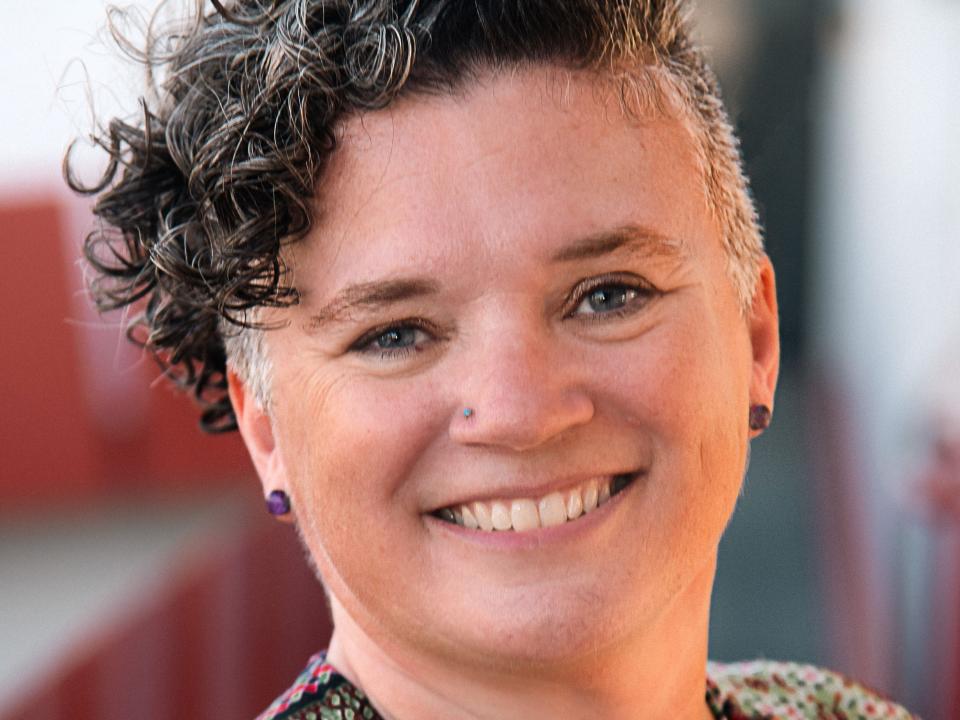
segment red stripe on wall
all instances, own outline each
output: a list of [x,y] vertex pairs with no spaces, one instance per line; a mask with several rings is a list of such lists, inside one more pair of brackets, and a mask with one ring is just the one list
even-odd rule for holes
[[172,575],[138,606],[105,625],[83,646],[72,651],[6,713],[0,713],[0,720],[121,720],[135,716],[139,720],[207,720],[213,717],[234,718],[255,717],[297,677],[310,655],[327,645],[331,629],[323,590],[309,569],[293,530],[257,516],[241,518],[231,529],[185,549]]

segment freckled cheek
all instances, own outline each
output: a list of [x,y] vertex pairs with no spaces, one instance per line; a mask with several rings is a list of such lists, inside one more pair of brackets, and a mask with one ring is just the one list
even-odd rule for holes
[[608,415],[634,433],[641,447],[648,448],[655,478],[651,491],[657,496],[652,505],[662,510],[685,515],[709,498],[724,505],[739,486],[745,440],[738,431],[737,420],[744,379],[735,372],[736,366],[720,337],[711,335],[702,322],[685,325],[678,324],[656,329],[608,356],[599,377],[605,378],[602,385]]
[[342,377],[332,381],[314,378],[296,383],[297,392],[290,394],[286,425],[289,447],[286,453],[289,471],[301,494],[310,498],[318,513],[325,513],[334,505],[338,513],[367,517],[374,508],[381,513],[408,509],[416,464],[435,435],[437,410],[428,403],[430,395],[425,390],[415,391],[416,383],[392,382],[365,378]]
[[742,442],[735,427],[736,385],[741,381],[731,373],[732,365],[725,361],[706,338],[653,334],[604,367],[608,411],[632,433],[641,447],[650,449],[651,474],[645,503],[638,505],[638,525],[646,528],[646,548],[658,548],[671,562],[694,561],[713,549],[728,518],[739,489],[742,470]]
[[416,500],[417,483],[422,471],[417,465],[430,442],[432,409],[424,404],[428,391],[400,392],[401,383],[371,382],[369,378],[342,378],[334,382],[304,381],[293,396],[288,423],[296,468],[289,468],[300,505],[297,516],[312,554],[331,589],[340,599],[361,598],[363,603],[377,603],[382,596],[383,581],[404,566],[410,573],[414,564],[399,558],[413,558],[423,529]]
[[595,386],[608,406],[624,421],[665,441],[694,433],[706,416],[715,413],[716,396],[720,381],[715,369],[702,361],[698,350],[670,338],[655,336],[631,345],[625,345],[622,351],[609,355],[596,363]]

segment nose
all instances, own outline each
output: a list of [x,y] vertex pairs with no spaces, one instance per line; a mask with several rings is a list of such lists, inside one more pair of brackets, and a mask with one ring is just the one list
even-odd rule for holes
[[484,343],[485,347],[471,354],[466,363],[468,369],[457,392],[461,405],[453,411],[449,432],[452,441],[465,445],[496,447],[521,452],[542,446],[576,426],[589,422],[595,413],[593,403],[577,371],[577,358],[572,350],[559,347],[546,332],[521,334],[514,331],[504,338],[502,326],[497,334],[502,341]]

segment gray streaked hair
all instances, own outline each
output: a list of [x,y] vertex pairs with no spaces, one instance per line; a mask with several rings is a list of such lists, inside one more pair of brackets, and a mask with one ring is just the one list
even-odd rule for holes
[[706,200],[721,229],[731,279],[744,309],[749,308],[762,254],[762,238],[736,140],[713,75],[691,37],[684,0],[215,0],[209,12],[200,2],[185,21],[165,28],[151,23],[140,56],[153,80],[137,121],[114,119],[93,139],[109,154],[111,165],[99,182],[85,186],[72,175],[69,151],[64,170],[73,189],[95,195],[100,227],[87,238],[84,251],[97,276],[92,289],[101,308],[113,308],[143,302],[131,331],[180,385],[190,389],[203,406],[202,426],[211,431],[233,430],[237,425],[226,391],[227,361],[262,405],[269,399],[269,366],[258,309],[298,302],[283,259],[283,247],[302,238],[312,226],[311,201],[336,142],[336,127],[351,116],[385,107],[403,94],[451,94],[490,71],[536,65],[591,72],[618,85],[626,109],[649,97],[651,76],[656,75],[655,91],[673,96],[696,141]]

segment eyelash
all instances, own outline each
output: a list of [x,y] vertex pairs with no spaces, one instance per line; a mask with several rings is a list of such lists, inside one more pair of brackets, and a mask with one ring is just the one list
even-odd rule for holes
[[[637,293],[637,297],[627,300],[624,306],[608,312],[597,312],[580,316],[583,322],[603,322],[631,315],[637,311],[650,300],[659,295],[660,291],[648,282],[635,276],[614,275],[583,280],[574,288],[566,305],[565,318],[577,317],[573,314],[589,297],[592,293],[600,289],[613,287],[626,288]],[[429,343],[442,339],[442,335],[432,324],[421,318],[409,318],[378,326],[365,333],[350,346],[349,351],[363,354],[378,355],[381,360],[391,360],[402,359],[421,351],[422,345],[413,344],[392,348],[373,348],[375,343],[390,332],[400,332],[411,330],[429,335]]]
[[378,340],[392,331],[400,332],[412,329],[430,335],[430,343],[442,337],[438,330],[424,319],[418,318],[411,318],[393,322],[373,328],[355,341],[350,347],[349,351],[364,354],[378,355],[383,360],[401,359],[420,351],[421,345],[410,345],[393,348],[381,348],[377,349],[373,347]]
[[638,311],[651,300],[660,295],[661,291],[647,281],[635,275],[609,275],[589,279],[581,281],[573,290],[566,305],[565,317],[578,317],[573,314],[589,297],[593,293],[600,289],[617,287],[627,289],[636,293],[636,297],[627,299],[624,306],[608,312],[597,312],[579,316],[583,322],[603,322],[631,315]]

